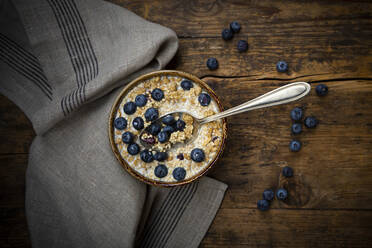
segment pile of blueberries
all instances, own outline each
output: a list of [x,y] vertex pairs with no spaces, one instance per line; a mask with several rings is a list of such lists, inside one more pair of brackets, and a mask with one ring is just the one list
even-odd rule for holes
[[[291,111],[290,115],[292,120],[295,121],[292,125],[291,130],[293,134],[300,134],[302,131],[302,126],[300,122],[303,116],[303,111],[301,107],[296,107]],[[257,209],[264,211],[269,209],[270,203],[274,198],[274,191],[271,189],[266,189],[263,193],[263,199],[257,202]],[[304,123],[307,128],[314,128],[318,125],[318,121],[314,116],[309,116],[305,118]],[[276,192],[276,198],[282,201],[286,200],[288,196],[288,191],[283,188],[279,188]],[[327,95],[328,91],[328,87],[323,84],[319,84],[316,88],[316,92],[318,96],[323,96]],[[290,150],[296,152],[301,149],[301,142],[297,140],[292,140],[290,143]],[[293,177],[293,170],[290,166],[285,166],[282,171],[282,175],[287,178]]]
[[[236,21],[234,21],[230,23],[229,28],[224,28],[222,31],[221,35],[223,40],[228,41],[232,39],[234,35],[234,33],[238,33],[240,31],[241,27],[241,25]],[[219,64],[217,59],[213,57],[208,59],[206,64],[207,66],[210,70],[214,70],[218,69]],[[239,40],[237,44],[237,50],[240,52],[244,52],[248,50],[248,42],[245,40]]]
[[[279,200],[283,201],[287,199],[288,195],[288,194],[287,190],[283,188],[279,188],[276,192],[276,194],[273,193],[275,192],[271,189],[266,189],[263,193],[263,199],[258,201],[257,204],[257,208],[260,210],[265,211],[269,209],[270,203],[270,202],[274,200],[274,196],[276,195],[276,198]],[[285,167],[284,167],[282,171],[282,175],[287,178],[289,178],[293,176],[293,170],[291,167],[287,166]]]
[[[175,120],[174,116],[169,115],[162,119],[162,123],[155,122],[159,117],[158,109],[151,107],[146,110],[144,115],[146,122],[152,122],[145,130],[156,137],[161,144],[169,140],[171,133],[184,130],[186,123],[181,119]],[[141,150],[139,145],[135,141],[135,135],[129,131],[125,131],[122,135],[122,139],[123,143],[127,144],[127,152],[131,155],[136,155],[140,152],[140,159],[146,163],[149,163],[155,160],[162,162],[168,158],[167,152],[157,152],[154,154],[148,149]],[[123,110],[128,115],[134,115],[138,107],[144,107],[149,100],[149,96],[144,94],[140,94],[135,97],[135,102],[130,101],[124,104]],[[196,148],[191,151],[190,156],[193,161],[198,162],[202,162],[205,158],[204,150]],[[127,119],[123,117],[119,117],[114,120],[114,127],[119,130],[124,130],[128,127]],[[160,164],[155,168],[154,173],[157,177],[162,178],[168,174],[168,170],[165,164]],[[181,167],[178,167],[173,170],[173,177],[178,181],[183,180],[186,175],[185,169]],[[198,100],[201,106],[208,106],[211,101],[211,97],[207,93],[202,93],[198,96]],[[151,92],[151,98],[155,101],[161,101],[164,97],[164,93],[161,89],[157,88]],[[144,127],[144,120],[139,116],[133,119],[132,126],[137,130],[142,130]],[[193,83],[189,80],[183,80],[181,83],[181,87],[186,91],[193,88]],[[184,158],[183,154],[180,154],[176,157],[182,161]],[[155,142],[155,139],[151,140],[147,140],[146,142]]]

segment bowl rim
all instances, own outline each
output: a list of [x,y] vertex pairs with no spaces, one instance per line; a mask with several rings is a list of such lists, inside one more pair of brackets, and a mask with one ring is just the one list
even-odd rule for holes
[[224,149],[226,141],[227,133],[227,122],[225,118],[222,119],[222,143],[221,143],[217,154],[215,157],[203,170],[189,178],[178,182],[163,182],[154,180],[146,177],[142,175],[129,165],[121,155],[115,143],[115,129],[113,124],[115,119],[117,110],[122,100],[131,89],[141,82],[147,79],[158,76],[177,76],[185,78],[198,83],[199,85],[211,95],[216,102],[218,107],[221,113],[223,111],[223,107],[218,97],[208,84],[192,74],[181,71],[173,70],[161,70],[147,73],[136,78],[126,85],[120,92],[116,98],[111,108],[109,116],[108,125],[108,132],[110,143],[111,148],[116,158],[120,162],[121,166],[125,168],[127,172],[137,179],[141,181],[154,186],[167,187],[171,187],[183,185],[190,183],[196,180],[201,177],[214,165],[221,155]]

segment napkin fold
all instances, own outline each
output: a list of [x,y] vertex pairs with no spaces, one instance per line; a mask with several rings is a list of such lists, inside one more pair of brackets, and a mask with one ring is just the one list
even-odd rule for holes
[[115,99],[125,84],[141,74],[164,68],[177,51],[178,45],[177,36],[172,30],[147,21],[125,9],[107,2],[96,0],[0,0],[0,91],[21,108],[31,121],[37,134],[30,148],[28,168],[26,174],[26,214],[33,247],[198,247],[221,204],[227,185],[206,177],[188,185],[169,189],[149,186],[135,179],[126,172],[115,158],[110,148],[107,131],[109,111]]

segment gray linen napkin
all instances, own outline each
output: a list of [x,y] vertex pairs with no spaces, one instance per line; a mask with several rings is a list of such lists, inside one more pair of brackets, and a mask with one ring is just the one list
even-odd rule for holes
[[143,247],[197,247],[205,234],[219,207],[227,185],[206,177],[186,186],[169,189],[148,186],[131,177],[118,163],[112,153],[107,136],[108,115],[114,100],[126,82],[141,74],[163,68],[174,55],[178,47],[178,41],[175,32],[156,24],[151,23],[118,6],[98,0],[17,0],[13,2],[0,0],[0,92],[16,103],[30,119],[37,134],[30,149],[29,162],[26,175],[26,211],[32,245],[36,247],[132,247],[137,245]]

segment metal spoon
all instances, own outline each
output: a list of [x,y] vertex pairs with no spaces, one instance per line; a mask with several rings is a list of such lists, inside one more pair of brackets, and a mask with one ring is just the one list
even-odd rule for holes
[[[267,93],[247,102],[214,115],[203,118],[197,118],[190,113],[185,111],[171,112],[164,115],[157,119],[155,122],[161,122],[164,117],[170,114],[177,114],[181,115],[185,113],[193,117],[193,125],[194,125],[192,137],[184,143],[178,143],[173,145],[172,147],[179,145],[184,145],[193,141],[197,136],[201,125],[226,117],[256,109],[273,106],[284,104],[297,100],[307,95],[310,91],[311,87],[308,83],[304,82],[296,82],[285,85]],[[146,148],[151,148],[153,145],[147,143],[140,138],[141,144]],[[147,131],[142,130],[139,137],[142,137],[142,134]]]

